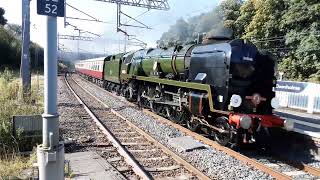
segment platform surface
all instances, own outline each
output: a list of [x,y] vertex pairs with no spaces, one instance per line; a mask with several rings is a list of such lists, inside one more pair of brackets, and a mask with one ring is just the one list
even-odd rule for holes
[[70,161],[70,166],[74,177],[70,179],[77,180],[92,180],[90,179],[99,180],[104,180],[108,179],[117,180],[122,180],[127,179],[121,174],[103,158],[94,152],[88,151],[90,152],[81,152],[65,154],[65,159]]
[[318,114],[310,114],[306,112],[296,111],[293,109],[278,109],[274,112],[278,115],[286,119],[292,120],[294,123],[294,127],[293,131],[310,136],[316,138],[320,138],[320,115]]

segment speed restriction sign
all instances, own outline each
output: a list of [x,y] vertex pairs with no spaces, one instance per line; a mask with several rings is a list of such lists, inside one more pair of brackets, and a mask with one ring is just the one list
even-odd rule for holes
[[37,14],[49,16],[60,17],[64,17],[65,11],[65,6],[64,8],[65,0],[37,0]]

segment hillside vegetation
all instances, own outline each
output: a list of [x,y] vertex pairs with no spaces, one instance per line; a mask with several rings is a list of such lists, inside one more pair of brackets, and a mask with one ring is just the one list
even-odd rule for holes
[[[21,45],[22,29],[20,25],[12,24],[7,24],[7,20],[4,18],[5,12],[0,6],[0,60],[1,58],[0,65],[0,70],[5,68],[3,67],[7,67],[11,69],[17,69],[20,67],[21,55]],[[31,65],[33,68],[37,67],[41,67],[43,63],[43,48],[38,45],[38,44],[31,42],[29,51],[30,53],[30,57]]]
[[313,81],[320,82],[320,2],[317,0],[248,0],[244,1],[240,0],[223,0],[220,5],[209,12],[191,18],[187,20],[180,19],[170,28],[168,32],[164,33],[158,43],[161,46],[165,45],[169,46],[173,44],[184,43],[194,40],[199,33],[207,33],[208,36],[217,35],[229,36],[235,38],[242,38],[250,40],[254,43],[261,49],[269,51],[273,53],[277,56],[280,63],[279,70],[284,72],[284,78],[292,80]]

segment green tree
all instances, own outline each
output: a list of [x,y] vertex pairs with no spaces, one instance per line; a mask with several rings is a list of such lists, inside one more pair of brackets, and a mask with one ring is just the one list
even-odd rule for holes
[[235,22],[235,27],[233,33],[234,33],[234,37],[240,38],[243,36],[245,36],[245,30],[251,22],[255,14],[256,9],[255,8],[255,4],[257,0],[246,0],[240,8],[240,15]]
[[288,78],[297,78],[301,80],[307,80],[309,79],[320,82],[320,13],[320,2],[317,0],[291,0],[287,2],[288,10],[283,16],[281,29],[287,29],[286,38],[286,44],[292,51],[288,55],[283,61],[280,66],[281,70],[285,72],[285,76]]
[[[284,0],[257,0],[252,2],[252,4],[248,4],[250,10],[253,4],[255,8],[255,13],[253,17],[252,16],[252,21],[247,25],[245,29],[245,33],[244,37],[250,39],[270,39],[276,37],[283,36],[285,32],[280,28],[280,25],[282,16],[286,9]],[[273,41],[263,41],[265,42],[261,42],[260,46],[264,48],[272,46]],[[250,15],[249,13],[246,18],[250,18],[251,13]],[[278,42],[275,43],[278,44]]]
[[19,64],[21,44],[19,40],[17,40],[11,32],[2,27],[0,27],[0,53],[1,61],[0,66],[6,65],[10,65],[10,67],[15,68],[19,67]]
[[240,14],[240,8],[243,2],[242,0],[226,0],[222,1],[219,7],[221,11],[223,19],[224,27],[231,29],[234,33],[234,35],[237,35],[238,28],[236,24],[236,20],[239,18]]
[[15,24],[7,24],[6,27],[6,29],[12,32],[17,38],[21,39],[22,35],[22,29],[21,25]]
[[[0,64],[0,68],[6,67],[10,67],[12,69],[18,69],[20,65],[21,45],[21,39],[19,33],[21,28],[17,25],[13,26],[15,30],[10,29],[12,28],[0,26],[0,60],[1,58]],[[38,67],[42,67],[43,63],[43,48],[38,45],[38,44],[31,42],[30,45],[30,54],[31,66],[33,67],[37,66]]]
[[4,18],[5,10],[4,9],[0,7],[0,25],[5,25],[7,23],[7,19]]

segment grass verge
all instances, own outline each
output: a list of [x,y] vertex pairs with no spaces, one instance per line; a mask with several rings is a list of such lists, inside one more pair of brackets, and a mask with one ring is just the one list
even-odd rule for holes
[[32,81],[30,96],[22,100],[22,94],[21,81],[19,77],[19,73],[6,69],[0,73],[0,177],[13,176],[18,176],[23,169],[30,168],[32,165],[32,163],[30,164],[29,158],[24,158],[16,154],[15,152],[19,152],[19,141],[22,137],[21,136],[22,132],[15,137],[12,136],[12,132],[11,121],[13,115],[25,115],[42,114],[43,110],[43,94],[41,90],[43,85],[43,81],[41,77],[33,76]]
[[23,157],[19,155],[15,154],[10,155],[10,157],[8,157],[0,159],[0,180],[1,178],[6,179],[19,179],[19,178],[23,179],[27,178],[28,174],[22,174],[23,170],[29,169],[30,171],[32,168],[33,164],[36,160],[36,154],[35,152],[31,154],[30,157]]

